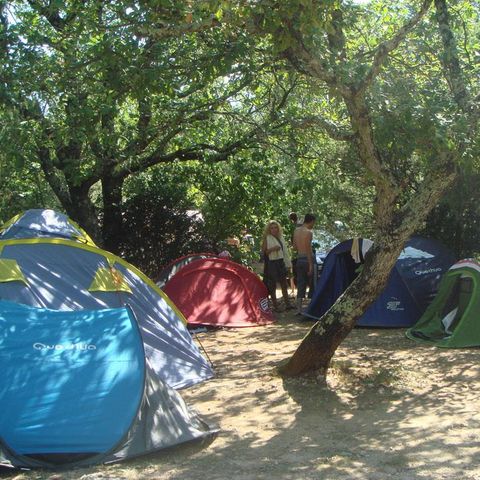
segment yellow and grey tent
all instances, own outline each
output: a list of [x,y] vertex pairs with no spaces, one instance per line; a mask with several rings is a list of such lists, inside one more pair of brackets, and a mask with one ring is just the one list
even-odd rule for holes
[[17,215],[0,227],[0,238],[4,240],[18,238],[61,238],[73,240],[92,246],[96,246],[94,242],[83,228],[64,214],[50,209],[31,209]]
[[[21,218],[30,220],[22,225],[12,222],[0,232],[0,299],[35,307],[64,311],[96,310],[129,306],[138,323],[143,341],[147,360],[160,379],[172,388],[180,388],[195,384],[212,377],[213,373],[211,366],[198,349],[186,327],[185,318],[164,292],[139,270],[124,260],[93,245],[89,237],[80,230],[74,228],[80,235],[70,235],[70,222],[58,222],[59,216],[47,211],[37,210]],[[59,227],[64,224],[65,231]]]

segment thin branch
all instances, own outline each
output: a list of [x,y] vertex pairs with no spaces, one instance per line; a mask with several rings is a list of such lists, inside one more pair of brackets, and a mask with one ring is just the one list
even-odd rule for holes
[[426,14],[431,6],[432,0],[424,0],[421,9],[408,21],[401,27],[391,39],[381,43],[376,49],[371,67],[361,82],[357,86],[357,92],[364,91],[372,84],[373,80],[377,77],[381,70],[390,53],[397,48],[400,43],[405,39],[408,34],[422,19]]
[[208,18],[197,22],[188,23],[188,22],[177,25],[161,25],[157,27],[141,27],[135,30],[135,33],[140,37],[148,37],[157,40],[162,40],[170,38],[177,38],[187,34],[196,33],[209,30],[213,28],[217,27],[221,24],[216,17],[212,15]]
[[335,140],[344,141],[350,141],[354,140],[355,136],[353,132],[338,126],[322,117],[311,115],[313,116],[304,117],[298,120],[293,121],[291,124],[294,128],[301,129],[308,127],[316,127],[327,133],[329,137]]

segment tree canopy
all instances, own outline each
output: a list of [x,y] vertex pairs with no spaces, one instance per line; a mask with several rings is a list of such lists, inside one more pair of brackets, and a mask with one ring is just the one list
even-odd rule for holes
[[[0,2],[0,103],[0,137],[5,147],[0,154],[3,217],[12,214],[13,207],[50,206],[62,208],[106,248],[143,262],[153,274],[155,264],[167,260],[174,248],[153,259],[155,242],[168,242],[175,228],[182,242],[172,243],[180,254],[193,227],[185,215],[188,210],[200,211],[204,222],[197,241],[215,245],[246,228],[258,237],[264,223],[273,216],[286,224],[288,211],[316,211],[320,224],[329,230],[337,219],[345,223],[352,235],[368,236],[376,241],[362,273],[345,296],[313,329],[282,372],[289,374],[326,369],[336,348],[383,286],[404,242],[415,232],[426,231],[457,240],[456,251],[467,253],[476,246],[466,246],[467,213],[478,220],[478,201],[466,202],[459,197],[479,198],[475,184],[464,180],[477,177],[479,165],[479,3],[460,0],[403,0],[398,2],[331,0],[206,0],[202,1],[148,0],[137,1],[17,0]],[[455,219],[455,236],[448,232],[447,219]],[[143,258],[136,256],[136,243],[142,242]],[[132,236],[130,228],[144,233]],[[143,208],[150,214],[138,217]]]
[[[16,156],[39,164],[49,185],[67,213],[85,225],[97,239],[113,250],[117,249],[122,226],[121,208],[123,182],[130,176],[159,164],[195,160],[212,163],[227,159],[234,153],[251,146],[259,135],[276,128],[276,119],[272,112],[280,108],[288,89],[276,94],[276,81],[260,86],[262,76],[271,74],[271,66],[263,64],[261,48],[256,48],[247,34],[232,34],[211,26],[195,29],[186,18],[178,29],[171,26],[171,16],[178,13],[173,4],[150,10],[148,5],[131,3],[18,1],[2,3],[3,47],[2,51],[3,103],[12,112],[7,126]],[[92,191],[97,184],[101,185],[98,204],[92,200]],[[24,144],[14,132],[20,128],[29,141]],[[145,31],[144,24],[157,27],[155,32]]]

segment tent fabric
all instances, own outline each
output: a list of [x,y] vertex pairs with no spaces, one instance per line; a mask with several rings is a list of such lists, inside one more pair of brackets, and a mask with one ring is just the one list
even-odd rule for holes
[[12,259],[0,259],[0,282],[5,282],[18,281],[26,283],[26,281],[16,261]]
[[[167,296],[146,276],[127,262],[104,250],[72,240],[44,237],[40,238],[0,240],[0,259],[15,260],[26,282],[14,281],[0,283],[0,299],[7,300],[36,307],[65,311],[91,310],[122,307],[129,304],[140,326],[147,358],[159,378],[170,386],[176,388],[183,388],[205,380],[213,376],[212,368],[200,352],[186,327],[186,320]],[[127,285],[131,293],[122,288],[117,289],[89,290],[98,272],[103,269],[122,278],[122,282]]]
[[165,285],[179,270],[193,261],[206,258],[215,257],[219,257],[212,253],[193,253],[178,258],[174,260],[162,269],[157,279],[156,283],[158,287],[163,289]]
[[[441,277],[455,261],[453,254],[437,241],[419,236],[409,238],[390,275],[384,290],[357,322],[357,326],[386,327],[408,327],[413,325],[420,317],[435,296]],[[305,313],[307,317],[318,319],[329,309],[358,275],[366,250],[363,245],[372,243],[364,239],[359,239],[355,249],[361,255],[357,264],[351,254],[355,242],[351,239],[341,243],[332,249],[325,260],[322,272],[311,301]]]
[[112,267],[100,267],[95,274],[95,276],[89,288],[89,291],[119,292],[120,291],[131,293],[131,289],[120,272]]
[[183,267],[166,283],[164,290],[167,294],[183,313],[189,325],[203,325],[219,327],[244,327],[264,325],[274,322],[274,318],[268,304],[268,292],[266,287],[257,275],[238,263],[226,259],[216,258],[206,258],[196,260]]
[[84,230],[64,214],[48,209],[30,209],[14,217],[8,222],[0,228],[0,240],[4,240],[16,238],[38,238],[42,237],[59,238],[74,240],[93,246],[96,246],[94,242]]
[[416,324],[406,331],[406,337],[421,343],[433,344],[439,347],[454,348],[480,346],[480,265],[477,261],[470,259],[464,259],[454,264],[442,278],[437,295]]
[[[339,244],[331,250],[325,259],[322,271],[311,300],[305,313],[308,316],[320,318],[334,303],[358,275],[357,270],[360,264],[356,264],[350,253],[354,244],[354,240],[348,240]],[[359,239],[360,244],[363,243],[363,239]]]
[[147,361],[147,374],[145,395],[133,426],[121,445],[105,459],[105,463],[111,463],[169,447],[194,440],[212,438],[218,433],[219,429],[206,423],[192,407],[188,406],[177,391],[169,387],[155,376]]
[[[25,307],[0,302],[0,328],[3,333],[1,343],[2,385],[0,389],[0,429],[3,440],[15,451],[23,455],[38,453],[44,454],[69,452],[74,453],[85,452],[83,445],[89,445],[90,452],[106,452],[119,442],[133,420],[139,405],[145,372],[142,342],[134,319],[126,308],[94,311],[63,312]],[[72,405],[75,405],[75,415],[72,415]]]
[[4,464],[17,467],[51,467],[70,465],[83,465],[120,460],[216,433],[187,407],[179,395],[159,380],[145,359],[142,338],[132,311],[128,308],[74,311],[57,311],[36,308],[0,300],[0,360],[2,364],[2,380],[0,386],[0,461]]

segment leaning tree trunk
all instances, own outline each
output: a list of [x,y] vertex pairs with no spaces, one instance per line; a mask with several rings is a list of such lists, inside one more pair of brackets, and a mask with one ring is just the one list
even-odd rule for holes
[[339,299],[312,328],[303,340],[294,354],[285,365],[279,367],[279,372],[284,376],[295,376],[310,372],[314,372],[320,375],[325,375],[332,357],[338,347],[354,327],[358,319],[381,292],[387,283],[389,274],[402,250],[404,242],[399,243],[399,239],[383,238],[381,243],[376,243],[367,254],[362,272],[347,289]]
[[[373,246],[366,255],[364,267],[360,274],[339,299],[312,328],[289,360],[278,368],[279,373],[284,377],[301,375],[314,372],[320,375],[325,375],[335,351],[354,327],[358,319],[381,292],[385,286],[389,275],[405,243],[423,221],[434,206],[456,179],[457,175],[455,171],[447,168],[452,166],[450,153],[442,152],[439,156],[445,169],[431,175],[418,193],[393,219],[394,225],[379,234]],[[378,211],[385,211],[382,207]]]

